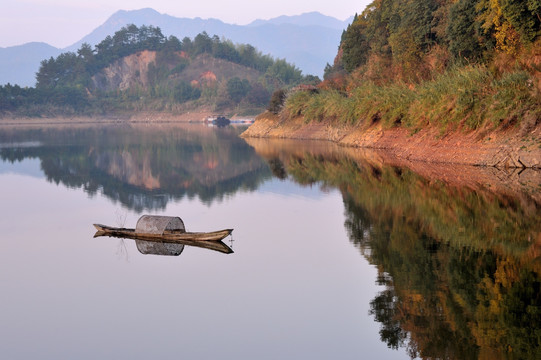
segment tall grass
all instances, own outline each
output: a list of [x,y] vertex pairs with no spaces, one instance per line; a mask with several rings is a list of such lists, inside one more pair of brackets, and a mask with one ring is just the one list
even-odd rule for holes
[[362,86],[356,89],[352,92],[352,96],[358,109],[357,113],[358,121],[371,124],[381,121],[385,127],[390,127],[402,124],[407,118],[409,108],[414,98],[414,92],[402,83],[398,83],[383,87],[370,83]]
[[468,66],[449,70],[435,79],[413,86],[402,83],[398,83],[382,86],[367,82],[357,86],[347,94],[336,90],[322,90],[317,93],[300,91],[290,94],[286,100],[284,109],[285,115],[290,117],[303,116],[306,122],[325,120],[338,123],[367,126],[380,121],[384,127],[403,126],[414,130],[429,126],[435,126],[443,131],[456,129],[471,130],[485,126],[496,127],[502,124],[518,124],[526,113],[541,119],[541,97],[534,85],[534,80],[528,72],[520,71],[510,72],[498,77],[483,66]]
[[470,129],[478,128],[484,121],[486,111],[487,101],[490,96],[490,85],[492,77],[489,71],[482,67],[469,67],[453,68],[434,80],[423,83],[417,91],[415,102],[410,110],[410,116],[408,124],[413,127],[417,127],[422,123],[436,125],[442,129],[455,128],[462,124],[466,125]]

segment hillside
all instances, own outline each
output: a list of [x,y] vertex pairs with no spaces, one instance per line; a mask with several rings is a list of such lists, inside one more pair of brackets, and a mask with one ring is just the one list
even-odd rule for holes
[[123,112],[144,111],[159,111],[179,114],[193,109],[204,108],[213,112],[249,114],[255,114],[263,109],[269,101],[272,92],[281,87],[290,87],[301,82],[320,80],[312,76],[303,76],[300,70],[283,60],[276,60],[268,55],[263,55],[251,45],[233,43],[205,33],[198,34],[193,40],[186,37],[181,41],[173,36],[165,37],[159,28],[144,26],[138,27],[132,24],[105,38],[93,48],[85,43],[75,52],[67,52],[43,61],[36,76],[37,82],[36,88],[21,88],[17,86],[0,86],[0,115],[14,116],[99,115]]
[[[411,152],[405,151],[403,156],[437,161],[476,164],[490,163],[489,158],[503,151],[500,166],[539,166],[541,146],[541,7],[540,2],[468,0],[407,0],[375,0],[362,14],[357,15],[342,36],[338,52],[333,63],[326,66],[324,80],[317,88],[288,92],[281,103],[272,107],[273,114],[262,116],[262,121],[246,132],[245,136],[264,136],[324,138],[355,146],[388,148],[400,153],[406,144],[416,144]],[[458,148],[481,148],[487,161],[464,154],[461,158],[454,150]],[[429,143],[446,155],[431,154],[431,150],[417,151]],[[441,147],[447,137],[454,137],[447,150]],[[402,140],[393,140],[393,132]],[[522,160],[516,155],[524,152]]]
[[143,25],[158,27],[165,33],[174,35],[180,38],[188,37],[192,38],[203,32],[223,38],[229,39],[234,43],[244,43],[251,44],[262,52],[270,54],[276,58],[285,59],[299,68],[303,73],[321,76],[326,63],[331,61],[336,50],[342,31],[346,28],[350,21],[342,21],[317,13],[310,13],[289,17],[282,17],[266,20],[259,20],[244,26],[225,23],[217,19],[185,18],[179,18],[160,13],[150,8],[128,11],[122,10],[115,13],[103,24],[79,41],[64,50],[75,51],[85,42],[94,45],[107,36],[130,24],[134,24],[139,27]]
[[[293,16],[285,16],[267,20],[258,20],[243,26],[225,23],[217,19],[179,18],[159,13],[151,8],[129,11],[119,10],[89,34],[70,46],[63,49],[58,49],[46,44],[32,43],[0,49],[0,86],[9,83],[21,86],[35,86],[35,74],[39,69],[40,61],[67,51],[76,52],[84,42],[94,46],[104,39],[130,24],[134,24],[139,27],[144,25],[158,27],[166,34],[174,35],[180,38],[188,37],[193,38],[204,31],[209,34],[229,39],[234,43],[249,43],[261,51],[294,64],[305,74],[314,74],[322,77],[325,64],[332,61],[342,32],[352,20],[341,21],[318,13],[310,13]],[[23,53],[24,57],[19,56]]]

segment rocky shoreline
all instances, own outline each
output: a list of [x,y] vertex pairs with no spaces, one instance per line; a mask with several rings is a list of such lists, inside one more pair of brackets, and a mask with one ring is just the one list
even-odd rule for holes
[[455,164],[504,168],[541,168],[541,126],[537,125],[525,133],[524,129],[513,129],[490,131],[480,130],[466,133],[459,131],[451,132],[443,135],[436,129],[424,129],[413,134],[407,129],[398,127],[384,130],[380,125],[373,125],[366,129],[362,129],[346,125],[338,126],[329,122],[305,123],[302,117],[284,120],[278,116],[267,112],[257,117],[255,123],[248,128],[241,136],[259,138],[283,138],[309,140],[328,140],[343,146],[384,150],[392,155],[405,160],[449,164]]
[[[512,128],[506,130],[488,131],[481,130],[469,132],[454,131],[443,135],[436,129],[424,129],[415,133],[400,127],[384,129],[378,124],[365,128],[342,125],[338,126],[329,122],[317,122],[305,123],[302,117],[284,120],[277,115],[267,112],[258,116],[255,121],[241,136],[247,138],[274,138],[308,140],[326,140],[348,147],[384,150],[388,154],[403,160],[445,164],[455,164],[504,168],[526,168],[541,169],[541,123],[528,130]],[[213,114],[209,111],[196,111],[176,114],[160,112],[147,112],[110,116],[94,117],[76,116],[72,117],[26,118],[5,117],[0,119],[0,127],[23,127],[68,126],[108,124],[138,123],[151,125],[156,124],[201,122],[207,117]]]

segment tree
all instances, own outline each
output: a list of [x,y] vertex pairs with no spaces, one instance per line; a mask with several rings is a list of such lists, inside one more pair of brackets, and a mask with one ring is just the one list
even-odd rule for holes
[[256,83],[251,86],[251,88],[245,97],[247,101],[251,104],[260,106],[263,105],[263,106],[267,104],[270,98],[270,93],[261,83]]
[[275,114],[279,113],[283,106],[287,94],[285,89],[282,88],[275,91],[274,92],[271,97],[267,110]]
[[86,72],[91,74],[95,72],[96,68],[96,62],[95,55],[94,51],[89,44],[85,42],[81,46],[79,50],[77,50],[77,55],[81,61],[84,65]]
[[342,52],[342,61],[344,68],[347,72],[351,72],[367,62],[370,49],[370,46],[365,34],[366,26],[364,19],[360,18],[356,14],[352,24],[350,24],[342,36],[342,40],[340,45]]
[[95,46],[96,50],[96,54],[101,66],[106,66],[103,64],[108,64],[112,55],[111,52],[113,46],[113,42],[112,38],[109,34],[107,37]]
[[538,0],[500,0],[502,12],[505,17],[510,22],[520,35],[523,42],[528,43],[533,42],[541,33],[541,2]]
[[308,85],[312,85],[316,86],[321,83],[321,79],[317,76],[315,76],[310,74],[305,76],[304,76],[302,80],[302,83]]
[[476,8],[477,0],[460,0],[451,7],[449,17],[449,24],[447,29],[449,45],[449,51],[458,59],[477,60],[481,58],[483,50],[479,42],[479,29],[476,24],[477,13]]
[[185,102],[190,100],[194,100],[198,99],[201,95],[201,91],[197,88],[193,88],[190,84],[184,81],[182,81],[176,85],[174,91],[174,97],[179,103]]
[[204,31],[203,32],[199,34],[194,38],[193,45],[193,51],[194,55],[196,55],[204,53],[211,53],[212,51],[212,41],[208,34]]
[[182,49],[182,44],[181,42],[176,36],[172,35],[170,35],[165,44],[164,50],[169,51],[181,51]]
[[477,19],[480,23],[480,27],[485,35],[486,36],[495,40],[495,46],[497,50],[510,54],[516,54],[520,46],[520,36],[516,31],[511,23],[504,17],[500,2],[492,0],[481,0],[476,4],[476,9],[479,15],[478,15]]
[[235,77],[228,80],[226,86],[229,97],[236,103],[240,102],[245,95],[250,91],[251,87],[249,81],[245,79],[241,79],[237,77]]
[[241,59],[239,53],[232,42],[228,41],[221,41],[216,35],[211,39],[213,40],[212,49],[212,53],[214,57],[220,58],[236,63],[240,63]]
[[85,61],[89,62],[93,60],[94,58],[94,52],[91,47],[89,43],[84,42],[81,46],[79,50],[77,50],[77,55],[82,59]]
[[36,82],[37,80],[36,86],[37,88],[54,87],[57,81],[57,72],[58,74],[56,63],[53,57],[48,58],[50,59],[41,60],[40,67],[36,75]]
[[192,40],[188,37],[184,37],[181,44],[181,49],[186,52],[188,53],[192,53],[193,49],[193,44]]
[[302,71],[295,67],[295,66],[288,63],[283,59],[279,59],[274,62],[266,71],[266,75],[281,80],[283,84],[295,84],[300,82],[302,78]]
[[55,60],[52,56],[49,60],[42,60],[39,71],[36,75],[37,87],[42,88],[53,88],[57,86],[73,86],[77,84],[84,84],[86,79],[86,72],[84,60],[73,52],[68,52],[60,54]]

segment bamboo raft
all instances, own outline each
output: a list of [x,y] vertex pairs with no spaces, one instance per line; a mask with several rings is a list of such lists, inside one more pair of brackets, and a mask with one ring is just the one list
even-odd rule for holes
[[93,237],[107,236],[132,239],[142,241],[161,243],[176,244],[192,246],[218,251],[224,253],[231,253],[234,251],[221,241],[232,233],[233,229],[227,229],[209,232],[186,232],[182,220],[178,217],[156,216],[143,215],[138,221],[135,229],[115,227],[99,224],[92,224],[97,230]]

